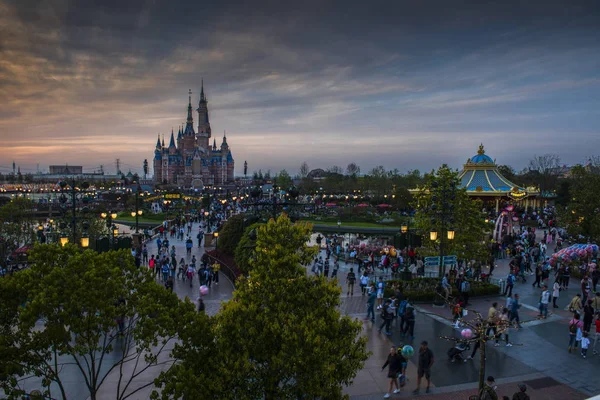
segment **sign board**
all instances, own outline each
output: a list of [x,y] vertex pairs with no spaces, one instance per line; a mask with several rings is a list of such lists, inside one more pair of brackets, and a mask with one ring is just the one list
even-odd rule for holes
[[[425,257],[424,262],[425,266],[431,267],[434,266],[439,266],[440,264],[440,257]],[[450,256],[445,256],[443,257],[443,261],[444,265],[453,265],[457,263],[457,258],[454,254]]]
[[167,193],[169,194],[165,194],[164,197],[166,199],[179,199],[181,198],[181,194],[177,193]]

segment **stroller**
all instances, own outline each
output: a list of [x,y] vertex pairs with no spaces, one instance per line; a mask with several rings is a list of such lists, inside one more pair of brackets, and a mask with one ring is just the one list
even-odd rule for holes
[[466,351],[468,352],[470,350],[470,346],[468,343],[460,342],[456,342],[454,347],[448,350],[447,354],[451,362],[460,361],[466,362],[468,360],[465,358],[463,358],[462,353]]

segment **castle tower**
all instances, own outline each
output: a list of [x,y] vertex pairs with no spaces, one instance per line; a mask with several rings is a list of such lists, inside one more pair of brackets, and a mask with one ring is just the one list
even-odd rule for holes
[[160,134],[158,137],[155,149],[153,162],[154,178],[155,183],[162,183],[162,148],[160,140]]
[[209,121],[208,106],[207,100],[204,93],[203,86],[203,81],[202,79],[200,98],[198,108],[197,110],[198,114],[198,143],[199,147],[209,150],[209,140],[211,137],[211,129]]

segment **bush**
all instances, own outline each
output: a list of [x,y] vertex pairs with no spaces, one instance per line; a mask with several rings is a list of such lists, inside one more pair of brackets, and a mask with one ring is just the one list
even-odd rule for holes
[[[395,288],[399,286],[403,295],[413,301],[420,302],[433,301],[436,297],[436,290],[440,283],[440,280],[436,278],[417,278],[409,281],[397,280],[392,280],[386,281],[386,286],[384,293],[384,297],[390,297],[395,293]],[[496,285],[470,280],[471,288],[470,295],[471,297],[491,295],[496,295],[500,293],[500,287]]]

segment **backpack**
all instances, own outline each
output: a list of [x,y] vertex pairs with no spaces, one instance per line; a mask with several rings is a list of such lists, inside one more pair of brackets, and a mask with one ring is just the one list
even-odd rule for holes
[[405,311],[404,315],[407,320],[411,320],[414,319],[414,307],[410,305],[407,305]]
[[572,334],[576,334],[577,332],[577,323],[572,323],[571,325],[570,323],[569,329],[569,333]]
[[406,300],[402,300],[399,306],[399,314],[404,315],[406,311],[406,307],[408,303],[408,301]]
[[514,283],[514,276],[512,274],[509,274],[508,278],[507,276],[507,284],[509,285],[513,285]]
[[462,292],[466,292],[465,293],[470,291],[471,289],[470,283],[469,282],[465,280],[463,283],[463,288]]

